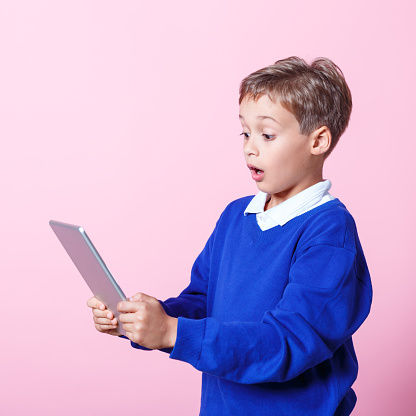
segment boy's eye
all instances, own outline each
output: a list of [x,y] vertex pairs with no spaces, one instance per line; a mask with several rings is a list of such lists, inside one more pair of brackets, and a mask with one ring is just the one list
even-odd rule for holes
[[275,139],[276,136],[267,134],[265,134],[263,132],[262,136],[263,136],[265,140],[271,140]]
[[239,135],[241,136],[245,136],[243,137],[247,139],[251,136],[249,135],[251,134],[244,132]]

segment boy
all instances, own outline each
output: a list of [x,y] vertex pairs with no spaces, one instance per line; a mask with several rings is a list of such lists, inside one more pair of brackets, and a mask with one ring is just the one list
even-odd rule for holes
[[[246,163],[259,190],[257,196],[237,199],[225,209],[205,247],[194,263],[190,285],[177,297],[163,302],[141,293],[119,304],[120,321],[135,348],[162,349],[169,352],[171,358],[186,361],[202,372],[201,415],[338,415],[350,415],[357,398],[351,387],[356,378],[358,368],[351,337],[368,315],[372,297],[370,277],[353,218],[341,202],[328,193],[331,183],[323,180],[323,164],[347,126],[352,108],[351,94],[341,71],[328,59],[317,59],[310,65],[295,56],[255,72],[244,79],[240,87],[240,116]],[[115,317],[95,297],[87,302],[93,310],[95,326],[101,332],[117,335]]]

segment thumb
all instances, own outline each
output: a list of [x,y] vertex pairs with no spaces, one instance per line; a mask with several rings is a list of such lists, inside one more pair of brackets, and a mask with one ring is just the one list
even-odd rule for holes
[[136,294],[129,298],[130,301],[141,302],[150,302],[156,298],[154,298],[141,292],[136,293]]

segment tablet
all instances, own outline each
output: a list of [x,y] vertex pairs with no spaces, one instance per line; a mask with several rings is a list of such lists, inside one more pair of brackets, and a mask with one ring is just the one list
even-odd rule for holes
[[[117,304],[122,300],[126,300],[126,297],[121,289],[113,277],[96,249],[82,227],[57,221],[51,220],[49,224],[78,270],[96,298],[103,302],[118,320],[119,313],[117,310]],[[119,322],[117,329],[120,335],[125,335],[125,332]]]

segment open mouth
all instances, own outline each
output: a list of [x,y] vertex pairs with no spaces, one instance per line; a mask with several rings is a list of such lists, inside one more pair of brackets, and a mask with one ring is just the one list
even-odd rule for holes
[[264,175],[264,171],[252,165],[247,165],[251,172],[252,177],[255,181],[259,181],[263,179]]
[[263,173],[263,171],[253,166],[249,165],[248,166],[251,171],[257,173],[255,174],[259,174]]

